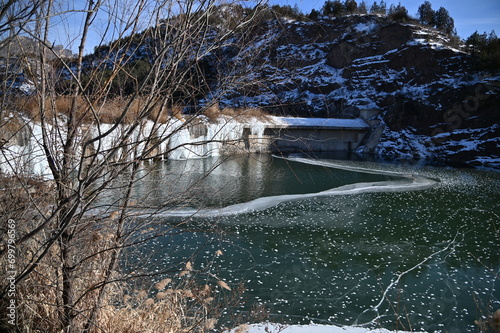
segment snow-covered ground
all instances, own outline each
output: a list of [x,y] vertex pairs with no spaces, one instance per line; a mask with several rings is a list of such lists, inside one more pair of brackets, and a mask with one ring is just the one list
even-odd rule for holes
[[282,118],[276,117],[272,117],[273,123],[286,125],[287,126],[319,127],[351,128],[370,128],[362,118],[348,119],[320,118],[296,118],[286,117]]
[[[393,333],[397,332],[379,328],[373,329],[349,326],[344,326],[342,327],[330,325],[320,325],[316,324],[302,325],[286,325],[270,323],[261,323],[263,324],[241,325],[227,333]],[[405,331],[398,330],[397,333],[405,333]]]
[[458,129],[448,132],[444,132],[434,136],[430,136],[417,134],[415,129],[410,127],[399,131],[392,131],[386,127],[379,144],[375,148],[374,153],[385,158],[394,158],[406,160],[456,160],[456,156],[471,156],[472,158],[466,159],[462,158],[461,162],[476,166],[491,168],[500,169],[500,156],[486,150],[485,147],[490,146],[500,146],[500,139],[496,134],[500,125],[496,124],[489,127],[477,129]]

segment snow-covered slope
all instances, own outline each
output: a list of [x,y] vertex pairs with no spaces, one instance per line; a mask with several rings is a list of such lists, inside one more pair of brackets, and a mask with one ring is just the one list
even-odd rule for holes
[[[228,62],[248,64],[241,68],[239,84],[224,92],[213,89],[222,106],[264,108],[272,113],[310,117],[332,117],[355,118],[364,110],[376,110],[380,114],[370,122],[377,133],[359,152],[381,155],[386,157],[466,162],[475,165],[499,166],[500,152],[498,123],[500,123],[499,99],[500,76],[476,72],[472,69],[470,56],[458,49],[459,42],[438,31],[417,25],[397,23],[376,15],[352,15],[340,18],[327,18],[317,21],[269,21],[249,50],[243,50],[238,59],[229,57]],[[241,55],[249,54],[259,51],[259,56],[253,56],[254,61],[241,59]]]

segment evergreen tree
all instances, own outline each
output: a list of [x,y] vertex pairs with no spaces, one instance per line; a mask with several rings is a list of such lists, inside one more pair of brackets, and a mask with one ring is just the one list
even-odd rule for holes
[[334,3],[333,11],[333,15],[336,17],[340,17],[346,14],[345,9],[345,8],[343,3],[339,0],[335,0]]
[[379,5],[376,1],[375,1],[370,9],[370,13],[377,14],[386,15],[387,13],[387,7],[385,1],[382,0]]
[[370,13],[375,14],[379,12],[380,10],[380,8],[377,2],[378,1],[374,1],[374,2],[371,7],[370,9]]
[[435,26],[437,29],[442,31],[448,34],[452,34],[454,30],[454,21],[449,14],[448,9],[447,11],[444,7],[440,7],[438,11],[435,12],[434,19]]
[[319,19],[320,13],[318,10],[314,9],[311,9],[313,10],[309,13],[308,18],[315,21]]
[[486,61],[486,69],[494,71],[498,71],[500,68],[500,40],[497,36],[494,30],[489,34],[487,41],[486,50],[487,50],[486,54],[487,58]]
[[271,7],[271,10],[281,17],[286,17],[296,19],[303,17],[303,15],[298,6],[296,4],[293,8],[289,5],[285,5],[283,6],[279,5],[275,5]]
[[419,19],[420,23],[424,24],[425,25],[434,25],[434,12],[432,8],[431,4],[429,1],[425,1],[422,5],[419,6],[418,11]]
[[487,37],[486,33],[480,34],[479,34],[477,30],[467,38],[465,43],[467,52],[474,56],[479,53],[485,48],[487,41]]
[[322,8],[322,14],[325,15],[332,15],[333,11],[333,6],[334,8],[333,1],[329,0],[326,0]]
[[385,1],[383,0],[380,2],[379,9],[379,14],[386,15],[387,13],[387,6]]
[[410,16],[408,14],[408,10],[403,6],[402,6],[400,2],[397,6],[391,5],[388,15],[391,20],[399,22],[406,22],[410,20]]
[[359,5],[357,11],[360,14],[367,14],[368,11],[366,5],[365,1],[363,0]]
[[492,30],[488,36],[488,42],[492,42],[498,40],[498,38],[496,34],[495,30]]
[[466,39],[466,50],[472,55],[475,60],[475,65],[477,69],[482,70],[498,71],[500,68],[500,40],[493,30],[489,35],[485,32],[483,34],[479,34],[477,30],[473,34]]
[[346,0],[344,5],[345,11],[348,14],[352,14],[356,12],[358,7],[356,1],[354,0]]
[[340,0],[333,0],[335,1],[327,0],[323,6],[323,14],[326,15],[332,16],[339,17],[345,14],[345,11],[344,6]]
[[304,12],[303,14],[298,5],[299,4],[295,4],[293,8],[294,13],[298,16],[303,16],[304,14]]
[[394,4],[391,4],[388,11],[388,15],[390,16],[394,14],[396,10],[396,8]]

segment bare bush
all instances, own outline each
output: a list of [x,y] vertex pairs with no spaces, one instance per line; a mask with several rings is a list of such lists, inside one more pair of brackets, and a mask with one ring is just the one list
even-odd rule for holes
[[[156,148],[197,120],[194,114],[184,120],[180,101],[191,102],[210,88],[203,80],[202,59],[238,39],[238,34],[250,27],[259,11],[260,3],[240,11],[241,19],[228,25],[213,23],[222,6],[238,6],[214,1],[87,1],[82,8],[68,8],[52,0],[42,0],[27,3],[25,8],[9,4],[9,23],[0,28],[12,35],[23,35],[36,43],[35,53],[14,55],[29,58],[24,70],[34,88],[32,97],[19,97],[6,82],[2,87],[1,132],[10,134],[2,138],[1,180],[2,220],[2,249],[0,261],[9,259],[15,253],[15,266],[1,282],[2,311],[13,301],[17,307],[15,322],[3,322],[2,326],[26,332],[111,332],[208,331],[217,325],[220,307],[214,305],[230,301],[222,298],[214,299],[214,287],[230,294],[236,290],[212,275],[206,275],[200,284],[191,270],[188,275],[174,267],[162,274],[177,276],[179,281],[168,289],[155,291],[150,287],[156,274],[143,267],[136,272],[120,270],[128,254],[150,240],[172,232],[154,220],[154,213],[148,218],[138,218],[136,213],[145,210],[158,212],[190,199],[185,192],[165,199],[163,207],[149,207],[132,199],[132,192],[145,162],[159,157]],[[83,23],[77,35],[78,52],[75,59],[66,59],[56,52],[49,40],[55,22],[66,22],[79,14]],[[91,61],[83,57],[91,29],[100,29],[103,41],[111,37],[116,41],[104,46],[107,51]],[[25,164],[42,162],[46,166],[44,178],[33,178]],[[37,140],[30,140],[28,152],[14,141],[21,129]],[[145,49],[149,55],[149,65],[138,70],[134,56]],[[107,15],[107,25],[101,27],[98,18]],[[131,292],[133,284],[145,292]],[[171,152],[181,145],[168,147]]]

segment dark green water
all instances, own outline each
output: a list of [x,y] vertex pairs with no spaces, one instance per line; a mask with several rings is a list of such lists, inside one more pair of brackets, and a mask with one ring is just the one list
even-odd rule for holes
[[225,159],[212,158],[177,161],[170,161],[159,164],[154,164],[143,172],[148,175],[137,189],[135,195],[140,201],[145,199],[158,206],[164,205],[164,199],[177,196],[184,198],[183,204],[189,206],[197,208],[208,208],[224,207],[235,204],[247,202],[258,198],[283,195],[315,193],[344,185],[362,182],[376,182],[401,179],[397,176],[364,173],[335,169],[330,167],[313,165],[272,157],[268,155],[253,155],[249,156],[238,156]]
[[[232,159],[217,168],[208,176],[202,176],[216,164],[213,159],[168,162],[152,170],[135,194],[139,198],[147,198],[157,205],[163,202],[166,196],[191,188],[196,197],[189,205],[203,208],[198,217],[191,217],[185,231],[196,228],[196,232],[185,232],[160,239],[149,245],[153,262],[160,270],[192,257],[196,269],[207,269],[233,286],[244,284],[246,305],[237,310],[245,312],[254,304],[263,304],[270,310],[272,320],[293,323],[327,323],[341,325],[366,325],[391,329],[424,330],[431,332],[477,332],[473,321],[500,307],[500,174],[496,172],[445,168],[399,166],[373,163],[323,160],[321,166],[286,160],[255,156]],[[176,211],[175,217],[165,213],[164,223],[178,221],[183,214]],[[412,179],[436,179],[422,186],[412,186]],[[323,195],[305,195],[340,187],[344,189]],[[240,214],[241,206],[231,206],[245,201],[249,211]],[[413,178],[401,177],[387,172],[396,172],[418,176]],[[223,214],[218,214],[216,207],[228,207]],[[386,172],[381,174],[366,173],[366,169]],[[353,188],[341,187],[353,183],[364,183]],[[222,250],[223,256],[214,256],[217,250]],[[185,216],[193,213],[186,207]],[[351,170],[337,169],[339,165]],[[283,195],[301,194],[289,197]]]

